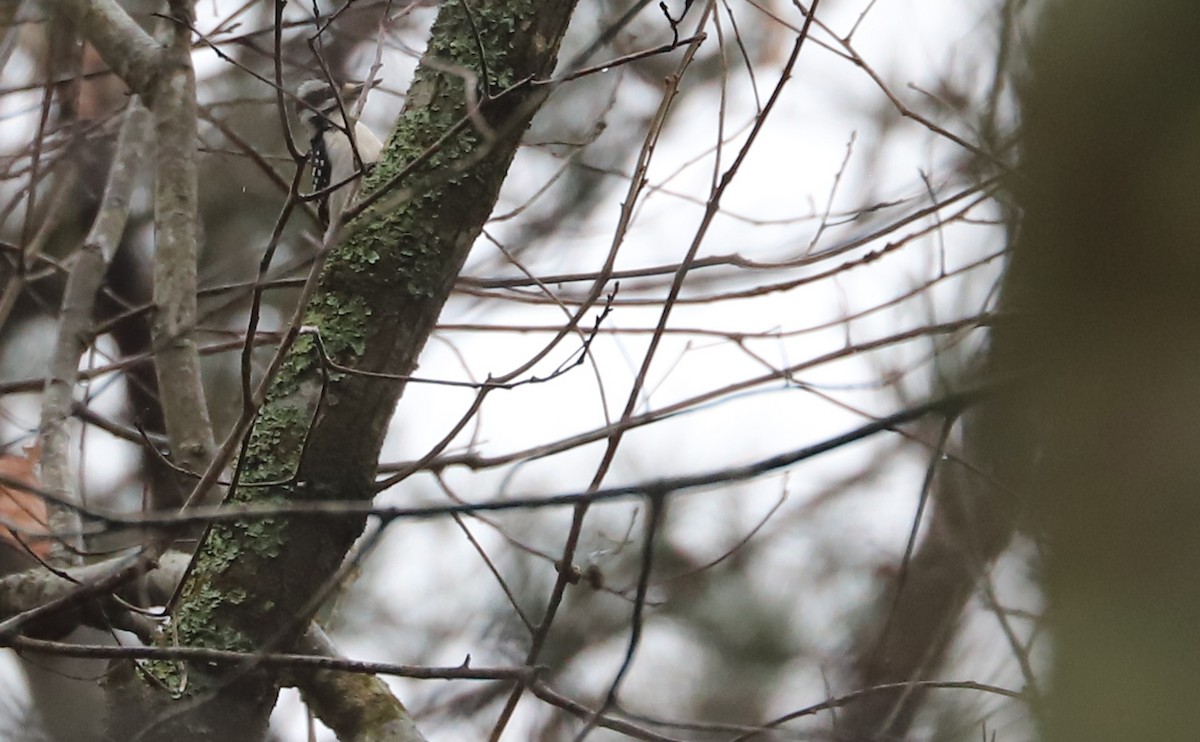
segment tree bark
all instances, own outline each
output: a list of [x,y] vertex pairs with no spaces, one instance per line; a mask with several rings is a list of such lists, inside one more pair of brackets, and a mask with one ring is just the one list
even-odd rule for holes
[[1194,739],[1200,720],[1194,685],[1200,674],[1195,628],[1200,625],[1200,496],[1200,229],[1197,185],[1200,181],[1200,6],[1179,0],[1144,2],[1062,0],[1047,5],[1031,57],[1031,83],[1023,95],[1023,171],[1015,185],[1026,216],[1003,291],[1008,320],[995,334],[997,357],[1027,379],[1008,406],[1028,413],[996,436],[1019,454],[1034,440],[1029,499],[1036,525],[1046,540],[1045,586],[1053,631],[1054,661],[1044,737],[1048,742]]
[[[397,375],[410,373],[470,248],[491,211],[522,134],[547,89],[525,83],[551,74],[574,2],[444,2],[384,158],[363,187],[368,194],[403,172],[403,178],[346,228],[343,240],[330,252],[304,321],[317,331],[300,335],[270,390],[239,466],[240,482],[230,499],[266,503],[302,500],[370,500],[378,454],[403,381],[331,369],[324,360],[358,371]],[[214,526],[205,537],[174,609],[170,643],[245,651],[290,648],[304,630],[317,605],[313,598],[328,588],[347,550],[362,530],[362,517],[259,518]],[[278,678],[264,668],[210,668],[151,663],[152,683],[128,671],[113,682],[112,702],[141,709],[145,712],[113,714],[112,739],[142,734],[144,739],[253,739],[261,737],[278,690]]]

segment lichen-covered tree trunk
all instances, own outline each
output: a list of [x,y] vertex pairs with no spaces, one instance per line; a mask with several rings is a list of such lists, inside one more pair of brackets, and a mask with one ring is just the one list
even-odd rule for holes
[[[331,370],[323,361],[322,352],[338,365],[362,371],[401,375],[410,373],[470,248],[491,211],[522,134],[547,88],[524,83],[551,75],[574,2],[477,0],[442,2],[425,52],[383,159],[364,186],[369,194],[403,171],[405,175],[344,231],[345,237],[329,256],[304,321],[320,333],[302,335],[296,342],[259,415],[240,466],[240,484],[230,496],[233,502],[280,503],[302,500],[370,500],[377,457],[403,382]],[[172,634],[163,641],[230,650],[285,649],[293,644],[311,618],[312,598],[325,587],[364,525],[361,517],[258,518],[213,526],[205,538],[174,607]],[[113,689],[114,704],[134,704],[145,712],[114,714],[110,737],[123,739],[148,729],[149,739],[255,739],[261,737],[279,685],[268,670],[188,666],[186,675],[164,662],[151,682],[128,677]]]

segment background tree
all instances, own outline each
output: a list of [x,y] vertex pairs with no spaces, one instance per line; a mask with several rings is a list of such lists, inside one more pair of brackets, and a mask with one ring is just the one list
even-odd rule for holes
[[[1008,414],[992,429],[1029,499],[1029,514],[1048,544],[1043,583],[1053,618],[1055,657],[1045,736],[1046,740],[1187,739],[1195,733],[1197,712],[1186,680],[1200,673],[1196,653],[1188,651],[1200,609],[1196,588],[1197,472],[1194,456],[1197,354],[1196,252],[1200,227],[1193,203],[1200,163],[1195,112],[1200,96],[1194,35],[1200,28],[1200,14],[1190,3],[1160,2],[1129,8],[1120,3],[1059,2],[1047,7],[1030,60],[1032,78],[1023,95],[1025,164],[1017,191],[1027,216],[1004,287],[1005,314],[1014,318],[995,333],[996,360],[1025,379],[1007,399]],[[1133,37],[1154,42],[1134,48],[1123,42]]]

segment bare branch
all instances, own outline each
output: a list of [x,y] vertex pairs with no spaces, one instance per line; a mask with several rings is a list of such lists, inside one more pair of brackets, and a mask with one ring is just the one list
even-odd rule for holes
[[[110,169],[108,180],[98,213],[71,269],[63,297],[53,355],[47,373],[43,395],[40,435],[42,448],[41,471],[43,486],[65,500],[74,501],[69,447],[71,438],[68,423],[74,412],[74,392],[78,379],[79,360],[94,339],[92,307],[108,266],[119,244],[129,212],[129,203],[142,154],[149,134],[149,115],[135,98],[127,110]],[[69,532],[79,528],[77,512],[50,505],[50,525],[52,531]]]

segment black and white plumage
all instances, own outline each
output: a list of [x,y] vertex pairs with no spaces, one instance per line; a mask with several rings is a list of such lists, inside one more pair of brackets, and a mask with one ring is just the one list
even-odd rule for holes
[[[299,116],[309,131],[314,191],[322,191],[332,186],[339,186],[318,200],[318,211],[323,224],[328,225],[332,216],[338,216],[357,191],[361,172],[370,169],[381,156],[384,143],[364,124],[351,118],[353,127],[347,125],[343,113],[349,116],[355,100],[362,90],[362,85],[346,85],[339,92],[325,80],[312,79],[302,83],[297,90]],[[347,133],[353,130],[353,143]]]

